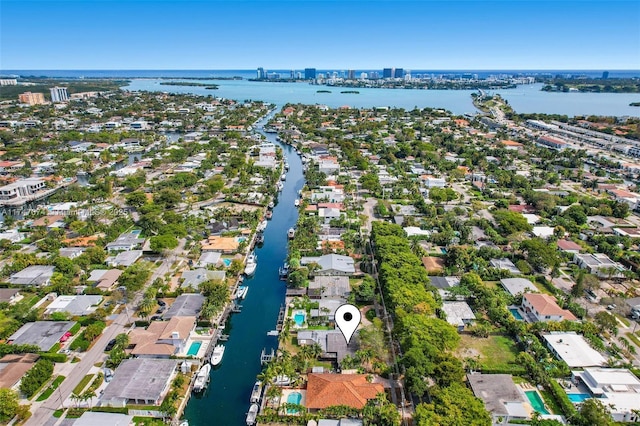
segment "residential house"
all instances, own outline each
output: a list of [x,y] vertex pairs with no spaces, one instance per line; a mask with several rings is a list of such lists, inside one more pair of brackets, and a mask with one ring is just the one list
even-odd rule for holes
[[38,265],[33,265],[11,275],[8,280],[9,283],[17,285],[33,286],[37,287],[50,285],[50,280],[53,275],[55,267],[54,266]]
[[556,244],[559,250],[566,253],[576,254],[583,250],[582,246],[572,241],[563,239],[559,239]]
[[308,410],[312,412],[332,406],[343,405],[359,409],[363,409],[369,399],[373,399],[380,393],[384,393],[384,388],[382,384],[369,382],[366,375],[362,374],[332,374],[326,373],[320,374],[312,373],[308,375],[306,399],[306,406]]
[[506,258],[495,258],[490,260],[490,265],[495,268],[500,269],[506,270],[515,275],[521,274],[520,270],[515,266],[512,261]]
[[139,238],[139,233],[130,232],[121,234],[116,240],[112,242],[107,244],[106,248],[109,252],[118,251],[130,251],[140,247],[144,244],[145,240],[144,238]]
[[142,250],[131,250],[129,251],[124,251],[119,253],[115,256],[111,256],[106,259],[107,264],[112,267],[118,267],[120,266],[127,267],[132,265],[142,256],[143,252]]
[[176,372],[178,360],[166,359],[155,359],[136,358],[123,360],[116,370],[112,379],[104,390],[101,399],[101,406],[124,407],[128,404],[155,405],[160,405],[164,397],[169,390]]
[[192,270],[184,271],[181,277],[182,282],[181,285],[182,288],[189,288],[198,289],[200,284],[206,281],[211,280],[219,280],[223,281],[225,279],[226,275],[225,271],[217,271],[209,270],[202,268]]
[[522,305],[522,311],[526,314],[527,318],[531,322],[561,321],[565,320],[576,321],[577,319],[574,314],[569,311],[559,307],[554,297],[546,294],[525,293],[523,296]]
[[24,354],[10,354],[6,355],[0,359],[0,388],[5,389],[10,389],[18,391],[21,379],[33,366],[40,356],[37,354],[28,353]]
[[528,406],[523,393],[515,384],[511,375],[507,374],[489,374],[473,373],[467,375],[468,382],[475,396],[483,401],[486,409],[492,416],[492,424],[497,425],[508,424],[513,420],[525,420],[530,418]]
[[317,257],[302,257],[300,260],[300,266],[307,266],[313,263],[317,264],[320,267],[314,271],[314,275],[318,276],[321,275],[340,275],[349,276],[355,274],[355,267],[353,258],[347,256],[335,254],[328,254]]
[[320,359],[341,363],[345,356],[354,356],[357,348],[356,339],[352,339],[348,345],[342,334],[339,330],[299,330],[297,333],[298,344],[302,346],[309,345],[318,344],[322,351]]
[[39,178],[25,178],[27,179],[22,179],[4,186],[0,187],[0,201],[8,201],[22,198],[26,198],[38,193],[46,188],[46,184],[44,180]]
[[313,299],[326,298],[336,298],[347,299],[351,291],[348,277],[343,275],[342,276],[322,275],[321,276],[317,276],[310,282],[307,290],[309,297]]
[[519,294],[523,294],[527,292],[533,291],[537,291],[537,288],[530,280],[522,278],[507,278],[499,280],[501,285],[511,296],[515,296]]
[[87,281],[88,283],[93,284],[97,288],[103,291],[109,291],[115,287],[121,274],[124,272],[119,269],[112,269],[108,270],[104,269],[98,269],[93,271],[92,271]]
[[175,317],[197,317],[203,306],[206,300],[205,296],[199,293],[183,293],[175,299],[175,300],[164,314],[163,317],[164,320],[169,320]]
[[640,421],[640,416],[637,411],[640,406],[640,381],[633,373],[626,369],[602,368],[586,368],[582,371],[572,371],[572,380],[577,383],[581,383],[587,387],[592,397],[597,398],[606,406],[611,407],[611,415],[614,421],[619,422],[635,422]]
[[12,305],[16,303],[24,298],[20,293],[20,289],[10,288],[0,288],[0,302],[6,302]]
[[38,346],[41,351],[49,351],[76,323],[73,321],[36,321],[25,324],[12,335],[8,339],[8,343],[16,345],[28,344]]
[[577,264],[580,268],[586,269],[589,273],[594,274],[600,277],[615,277],[622,276],[622,271],[624,271],[624,267],[620,264],[610,259],[607,255],[602,253],[586,254],[575,253],[574,255],[573,262]]
[[133,346],[130,350],[131,355],[138,357],[153,358],[167,358],[180,352],[184,351],[187,342],[191,332],[195,329],[196,321],[196,316],[174,316],[168,321],[154,321],[145,329],[137,328],[129,333],[130,347]]
[[454,301],[452,302],[444,301],[441,310],[445,313],[447,322],[456,327],[459,332],[464,331],[465,326],[473,323],[476,318],[474,313],[466,301]]
[[99,295],[60,295],[47,306],[44,312],[45,317],[57,312],[66,312],[73,316],[81,316],[88,315],[94,312],[102,301],[103,297]]
[[559,359],[565,362],[571,368],[579,368],[599,366],[605,365],[607,360],[601,353],[592,348],[582,336],[572,332],[549,332],[551,333],[541,335],[550,351]]

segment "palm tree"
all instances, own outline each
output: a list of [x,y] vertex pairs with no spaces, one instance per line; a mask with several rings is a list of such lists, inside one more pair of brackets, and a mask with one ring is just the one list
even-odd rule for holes
[[277,386],[269,385],[265,393],[265,397],[270,401],[274,401],[279,400],[282,395],[282,390],[281,388]]
[[82,399],[84,403],[84,401],[88,401],[89,403],[89,408],[92,408],[92,399],[97,396],[96,395],[94,391],[85,391],[81,396]]
[[75,401],[76,407],[77,408],[79,407],[79,403],[82,399],[81,395],[78,394],[74,392],[74,393],[71,394],[70,399],[73,401]]

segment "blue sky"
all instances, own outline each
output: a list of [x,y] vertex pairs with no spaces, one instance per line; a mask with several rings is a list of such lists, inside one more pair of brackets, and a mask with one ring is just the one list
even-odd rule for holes
[[640,1],[385,1],[276,1],[162,1],[140,0],[58,1],[0,0],[0,69],[254,69],[259,66],[272,69],[315,67],[321,69],[379,69],[387,66],[415,69],[640,69]]

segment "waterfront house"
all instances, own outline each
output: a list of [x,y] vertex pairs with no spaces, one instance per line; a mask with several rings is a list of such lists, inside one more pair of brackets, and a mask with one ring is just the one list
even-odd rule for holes
[[367,380],[367,375],[361,374],[334,374],[326,373],[320,374],[312,373],[308,375],[306,399],[306,407],[311,413],[332,406],[343,405],[358,409],[363,409],[369,399],[373,399],[380,393],[384,393],[384,388],[382,384],[378,383],[372,383]]
[[353,258],[347,256],[335,254],[328,254],[317,257],[302,257],[300,260],[300,266],[306,266],[312,264],[317,264],[319,268],[314,271],[314,275],[318,276],[321,275],[340,275],[349,276],[355,274],[355,267]]
[[101,399],[101,406],[124,407],[128,404],[160,405],[169,388],[176,373],[177,360],[163,359],[153,359],[136,358],[123,360],[116,370],[112,379],[104,390]]
[[167,358],[178,353],[183,352],[191,332],[195,329],[196,321],[196,316],[174,316],[168,321],[153,321],[146,329],[140,328],[136,328],[129,333],[130,347],[128,350],[133,355],[137,357],[150,358]]

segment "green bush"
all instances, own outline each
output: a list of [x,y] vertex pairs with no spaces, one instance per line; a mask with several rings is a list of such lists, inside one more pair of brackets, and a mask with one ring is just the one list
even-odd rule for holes
[[43,401],[49,398],[51,395],[59,386],[65,378],[65,376],[58,376],[47,389],[38,396],[37,401]]
[[50,379],[53,373],[54,364],[50,361],[45,359],[40,359],[35,364],[22,378],[20,386],[20,390],[29,398],[33,396],[40,388],[45,383]]
[[67,361],[67,355],[60,353],[50,353],[46,352],[48,353],[40,353],[40,357],[41,359],[45,359],[56,363],[63,363]]
[[76,322],[69,331],[72,335],[74,335],[81,329],[82,325],[78,322]]
[[59,342],[57,342],[51,347],[48,352],[50,353],[54,353],[58,352],[59,349],[60,351],[61,345]]
[[83,335],[80,335],[71,343],[70,348],[71,350],[86,351],[91,343],[89,341],[85,339]]
[[557,403],[562,412],[566,417],[570,417],[574,416],[577,412],[573,404],[569,399],[566,393],[558,383],[554,380],[550,380],[547,384],[546,388],[550,393]]
[[128,415],[128,408],[126,407],[94,407],[91,411],[97,412],[116,413]]

